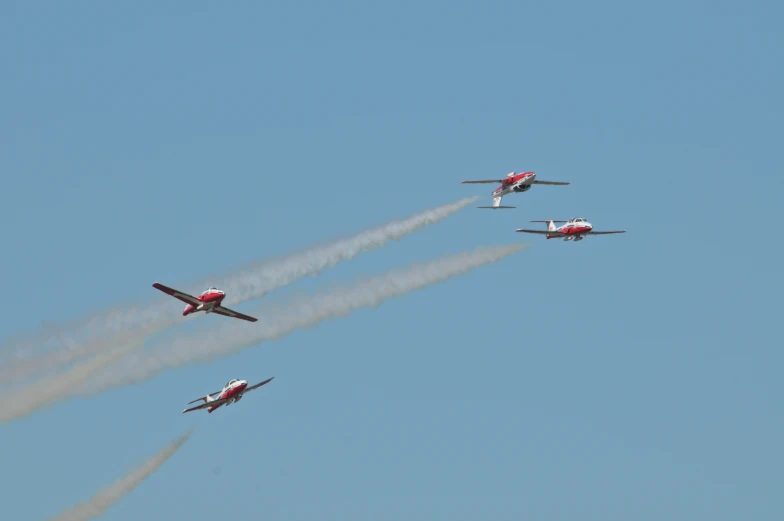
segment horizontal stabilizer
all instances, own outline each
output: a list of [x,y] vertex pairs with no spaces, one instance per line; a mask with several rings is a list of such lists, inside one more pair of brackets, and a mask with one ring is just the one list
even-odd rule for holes
[[542,230],[522,229],[517,229],[514,231],[518,232],[538,234],[547,235],[558,236],[562,236],[562,233],[554,230]]
[[232,398],[223,398],[204,403],[191,408],[187,408],[181,412],[184,413],[202,409],[207,408],[216,408],[223,405],[232,400]]
[[[202,397],[196,399],[188,403],[191,404],[197,402],[201,400],[205,400],[206,402],[206,396]],[[216,392],[211,393],[207,396],[211,396],[215,394],[218,394],[222,391],[218,391]]]
[[536,222],[547,223],[551,222],[556,223],[564,223],[568,221],[562,220],[531,220],[528,222]]

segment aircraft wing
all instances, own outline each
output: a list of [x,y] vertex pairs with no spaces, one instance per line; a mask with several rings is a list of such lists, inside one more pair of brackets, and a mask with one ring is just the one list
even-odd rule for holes
[[157,289],[186,303],[192,305],[197,306],[202,303],[196,298],[191,295],[179,291],[161,284],[156,281],[152,286]]
[[625,229],[620,231],[592,231],[591,230],[590,235],[609,234],[625,233]]
[[222,306],[217,305],[212,308],[211,312],[219,314],[225,316],[245,320],[251,322],[255,322],[258,320],[256,318],[245,315]]
[[266,384],[270,382],[275,377],[272,377],[260,383],[247,387],[246,388],[243,392],[243,394],[249,391],[253,390]]
[[189,412],[210,407],[220,406],[233,398],[222,398],[218,399],[208,402],[206,402],[197,406],[183,410],[183,413]]
[[491,179],[487,180],[470,180],[462,181],[461,184],[481,184],[494,183],[496,184],[505,182],[504,181],[504,179]]
[[534,180],[532,184],[554,185],[568,185],[571,183],[569,182],[549,181],[538,180]]
[[565,235],[560,232],[556,231],[541,230],[525,229],[516,229],[516,232],[532,233],[536,234],[553,235],[557,236],[561,235]]

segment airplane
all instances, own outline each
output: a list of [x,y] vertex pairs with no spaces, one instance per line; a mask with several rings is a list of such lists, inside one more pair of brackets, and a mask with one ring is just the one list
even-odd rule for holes
[[[221,406],[225,405],[227,406],[240,401],[244,394],[248,392],[264,385],[271,381],[274,377],[268,379],[251,387],[247,387],[247,380],[242,380],[232,379],[225,385],[221,391],[211,393],[203,397],[190,402],[189,405],[203,399],[205,403],[199,405],[182,411],[184,413],[205,408],[210,413]],[[216,398],[211,397],[215,394],[221,394]]]
[[200,311],[207,313],[216,313],[224,316],[236,318],[252,322],[257,322],[256,318],[245,315],[224,307],[220,305],[226,295],[224,291],[211,287],[200,295],[195,297],[155,282],[152,286],[157,289],[188,304],[182,313],[183,316]]
[[[547,239],[563,237],[565,241],[573,240],[576,242],[581,240],[588,235],[596,235],[625,233],[625,230],[611,231],[594,231],[592,224],[587,221],[583,218],[578,217],[568,221],[550,220],[532,220],[529,222],[538,222],[547,223],[548,227],[547,231],[541,230],[521,229],[517,229],[516,232],[530,233],[547,235]],[[557,228],[554,223],[563,223],[567,223]]]
[[569,185],[571,182],[549,181],[536,180],[536,174],[533,172],[526,172],[520,173],[510,172],[505,179],[474,180],[462,181],[461,184],[501,183],[501,186],[492,192],[493,200],[493,206],[480,206],[477,208],[498,209],[503,209],[516,208],[513,206],[500,206],[502,197],[514,192],[520,193],[528,191],[533,184],[550,185]]

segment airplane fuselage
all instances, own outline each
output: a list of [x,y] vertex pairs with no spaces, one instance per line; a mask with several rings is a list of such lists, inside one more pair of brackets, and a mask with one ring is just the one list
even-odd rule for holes
[[[532,220],[532,222],[546,223],[548,229],[544,230],[527,229],[523,228],[515,230],[519,232],[545,235],[546,239],[562,238],[566,241],[571,241],[575,242],[580,241],[589,235],[595,236],[597,235],[620,234],[625,233],[627,230],[594,230],[592,224],[583,218],[577,217],[567,221],[545,220]],[[567,223],[561,226],[556,227],[556,222],[563,223]]]
[[231,379],[223,386],[222,390],[207,394],[190,402],[189,405],[202,401],[203,403],[193,407],[187,408],[181,412],[185,413],[197,410],[206,410],[209,414],[224,405],[228,406],[241,400],[247,392],[251,391],[265,385],[275,378],[271,377],[264,381],[249,387],[247,380]]
[[528,191],[531,187],[536,175],[534,172],[526,172],[507,178],[502,185],[492,192],[492,197],[502,197],[511,193],[520,193]]
[[584,221],[582,222],[568,223],[556,229],[559,232],[566,235],[566,237],[559,235],[546,235],[547,239],[563,237],[565,241],[574,240],[575,242],[583,239],[585,235],[590,233],[592,229],[591,223]]
[[208,413],[212,412],[216,409],[223,405],[227,406],[240,400],[244,391],[247,386],[248,382],[243,380],[235,384],[228,388],[224,389],[217,399],[222,399],[233,398],[233,400],[229,401],[213,407],[208,407]]
[[195,312],[202,311],[209,313],[215,305],[220,305],[225,297],[225,293],[220,291],[216,291],[200,295],[201,296],[196,297],[201,303],[197,306],[192,305],[190,304],[186,306],[182,314],[184,316]]

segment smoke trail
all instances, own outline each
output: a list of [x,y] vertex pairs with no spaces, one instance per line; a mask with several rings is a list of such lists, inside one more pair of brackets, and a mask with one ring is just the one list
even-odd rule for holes
[[59,376],[41,381],[15,394],[11,400],[0,401],[0,421],[8,421],[21,417],[75,395],[90,396],[115,387],[123,386],[151,379],[164,370],[228,355],[254,345],[279,338],[298,330],[311,328],[328,319],[341,317],[361,308],[378,306],[386,300],[444,281],[486,264],[496,262],[527,247],[524,243],[506,246],[483,248],[413,265],[406,269],[392,271],[360,282],[352,286],[334,289],[319,295],[294,299],[288,306],[277,306],[268,313],[260,313],[259,321],[250,328],[240,328],[228,321],[216,322],[216,327],[188,336],[178,337],[165,348],[138,351],[130,354],[113,367],[109,367],[129,350],[129,345],[115,357],[75,366],[69,373],[80,374],[88,364],[91,377],[63,379]]
[[161,347],[144,353],[133,353],[116,367],[112,367],[92,379],[80,394],[92,395],[113,387],[127,385],[152,378],[166,369],[173,369],[189,363],[203,362],[232,353],[263,342],[280,338],[295,331],[314,327],[327,319],[342,317],[358,309],[378,306],[386,300],[459,276],[483,265],[496,262],[527,247],[524,243],[499,247],[479,248],[473,251],[448,256],[425,263],[414,264],[406,269],[396,270],[364,280],[352,286],[334,289],[319,295],[295,299],[288,305],[277,307],[265,313],[259,313],[259,321],[251,328],[238,328],[224,322],[209,330],[193,335],[178,337],[165,348]]
[[333,267],[343,261],[351,260],[361,253],[382,247],[389,241],[398,240],[426,226],[434,224],[475,202],[479,197],[471,197],[416,214],[404,220],[394,221],[382,226],[367,230],[349,238],[335,241],[284,257],[275,261],[262,264],[254,263],[241,271],[219,280],[220,286],[227,291],[226,306],[252,299],[262,297],[272,291],[285,287],[300,279],[318,274],[325,269]]
[[0,402],[0,424],[15,420],[25,416],[39,409],[47,407],[59,401],[68,397],[68,392],[81,385],[92,376],[108,366],[115,363],[131,351],[139,348],[139,343],[130,342],[115,349],[98,355],[94,358],[72,368],[64,373],[53,376],[45,380],[5,394]]
[[86,521],[101,516],[112,506],[133,490],[143,481],[158,470],[192,435],[193,429],[186,434],[174,440],[156,455],[111,485],[99,492],[86,502],[78,504],[49,519],[49,521]]
[[[172,302],[167,301],[154,304],[137,304],[131,307],[119,307],[96,316],[79,321],[71,325],[49,327],[37,337],[14,341],[15,359],[4,363],[0,371],[0,386],[27,378],[34,373],[62,367],[90,354],[105,350],[109,344],[115,344],[119,341],[139,339],[183,322],[184,317],[172,312]],[[227,291],[225,305],[229,306],[254,298],[258,298],[309,276],[315,276],[341,262],[350,260],[362,253],[383,247],[390,241],[398,240],[429,225],[435,224],[474,202],[479,197],[471,197],[418,213],[410,217],[367,230],[353,236],[310,248],[272,261],[252,263],[228,275],[212,277],[212,281],[187,286],[198,287],[217,285]],[[59,350],[31,358],[28,351],[38,342],[47,342],[51,348],[60,346]]]
[[193,316],[185,317],[174,315],[166,311],[160,311],[164,318],[160,319],[156,323],[141,330],[120,332],[80,344],[75,340],[64,341],[62,349],[36,357],[30,358],[29,354],[24,358],[18,359],[16,363],[10,363],[0,369],[0,386],[6,386],[31,377],[33,374],[40,373],[44,374],[48,371],[55,371],[94,353],[101,353],[108,349],[110,345],[123,344],[130,342],[143,347],[145,336],[176,325],[182,319],[188,320],[194,318]]

